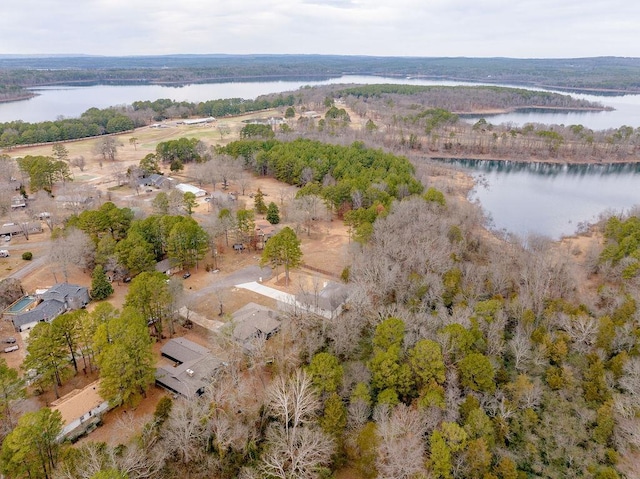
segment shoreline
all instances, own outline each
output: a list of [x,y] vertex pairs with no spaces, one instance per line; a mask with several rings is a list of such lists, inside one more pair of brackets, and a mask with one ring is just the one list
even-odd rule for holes
[[564,112],[593,112],[614,111],[614,107],[577,107],[555,106],[524,105],[511,107],[490,109],[483,109],[474,111],[452,112],[452,113],[461,117],[473,117],[486,115],[488,116],[492,116],[517,112],[521,110],[544,110]]
[[522,158],[508,158],[491,155],[467,155],[463,156],[443,153],[445,154],[429,155],[422,158],[436,161],[440,160],[444,161],[449,160],[462,160],[485,161],[524,163],[537,163],[555,165],[615,165],[636,164],[640,163],[640,158],[633,160],[600,159],[596,160],[572,159],[567,159],[563,160],[550,158],[548,159],[541,159],[532,157]]
[[17,97],[5,98],[0,98],[0,103],[7,103],[28,100],[35,97],[39,95],[40,94],[35,93],[32,93],[28,94],[24,94]]

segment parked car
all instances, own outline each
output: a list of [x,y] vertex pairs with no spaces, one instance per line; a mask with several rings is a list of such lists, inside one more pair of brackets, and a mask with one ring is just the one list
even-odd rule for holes
[[10,254],[8,250],[0,250],[0,257],[4,257],[5,258],[10,256]]
[[131,282],[132,278],[130,277],[125,277],[123,280],[124,283],[128,283]]
[[183,278],[186,279],[190,277],[192,275],[188,272],[186,272],[185,274],[184,272]]
[[9,337],[2,340],[3,343],[12,344],[16,343],[16,338],[14,337]]
[[4,349],[5,354],[6,353],[9,353],[15,351],[17,351],[19,348],[20,347],[16,344],[12,346],[10,346]]

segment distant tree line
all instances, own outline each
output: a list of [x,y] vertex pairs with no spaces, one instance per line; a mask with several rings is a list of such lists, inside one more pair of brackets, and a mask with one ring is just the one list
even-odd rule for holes
[[365,99],[372,98],[384,98],[393,100],[394,104],[406,102],[399,97],[411,98],[414,103],[416,98],[420,98],[422,104],[429,105],[433,108],[443,108],[459,112],[466,112],[477,111],[484,108],[514,108],[526,106],[564,108],[588,109],[604,109],[602,104],[576,98],[566,95],[551,92],[493,86],[431,86],[392,84],[380,84],[376,85],[362,85],[339,90],[335,93],[336,97],[341,98],[352,97]]
[[[493,87],[425,87],[409,85],[367,85],[353,86],[346,89],[338,84],[298,90],[300,108],[317,109],[325,107],[336,98],[355,116],[363,128],[339,128],[327,129],[323,119],[317,121],[303,116],[293,127],[295,133],[332,142],[362,141],[369,146],[382,147],[407,156],[423,157],[484,158],[565,161],[637,161],[640,157],[640,129],[625,125],[605,130],[593,130],[582,125],[561,125],[530,123],[522,125],[504,124],[492,124],[490,113],[474,122],[463,121],[466,112],[519,109],[603,109],[602,105],[576,100],[569,96],[542,92],[530,92],[520,89]],[[286,140],[292,136],[281,129],[278,133]]]
[[16,121],[0,123],[0,147],[9,147],[37,143],[57,142],[128,131],[142,124],[137,124],[130,117],[114,108],[101,109],[92,108],[84,112],[78,119],[64,119],[35,123]]
[[568,59],[458,58],[426,58],[302,55],[185,55],[178,56],[116,57],[92,57],[6,58],[0,59],[0,84],[27,87],[56,84],[112,84],[185,83],[247,79],[302,78],[316,79],[342,75],[346,71],[356,74],[370,74],[396,76],[410,76],[434,79],[458,80],[544,86],[574,90],[613,90],[640,91],[640,60],[636,58],[606,57]]
[[11,147],[19,145],[65,141],[127,131],[148,124],[152,121],[159,121],[169,118],[187,118],[191,116],[213,116],[218,117],[241,114],[273,108],[294,105],[295,99],[293,95],[284,96],[280,95],[272,99],[260,98],[253,100],[247,100],[239,98],[214,100],[197,103],[181,102],[165,99],[160,99],[153,101],[135,101],[131,107],[117,107],[103,109],[91,108],[76,119],[64,119],[35,123],[24,122],[19,120],[10,122],[0,123],[0,147]]

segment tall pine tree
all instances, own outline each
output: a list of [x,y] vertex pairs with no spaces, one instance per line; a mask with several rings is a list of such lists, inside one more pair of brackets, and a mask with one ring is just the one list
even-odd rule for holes
[[106,275],[102,266],[98,265],[94,270],[92,276],[92,288],[90,293],[92,298],[96,300],[103,300],[110,296],[114,292],[113,288]]

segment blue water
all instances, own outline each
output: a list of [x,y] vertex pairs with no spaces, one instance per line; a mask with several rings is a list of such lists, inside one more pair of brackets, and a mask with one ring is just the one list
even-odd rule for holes
[[9,311],[15,313],[16,313],[20,312],[25,309],[34,302],[36,301],[34,297],[28,296],[26,296],[20,299],[20,300],[10,307]]
[[532,232],[556,239],[573,234],[581,225],[596,222],[601,214],[613,212],[623,213],[640,204],[640,164],[588,165],[554,165],[550,164],[469,160],[443,160],[471,174],[476,180],[476,186],[470,195],[471,200],[478,201],[491,220],[492,230],[525,236]]

